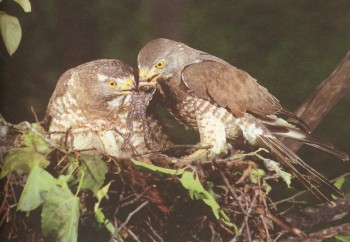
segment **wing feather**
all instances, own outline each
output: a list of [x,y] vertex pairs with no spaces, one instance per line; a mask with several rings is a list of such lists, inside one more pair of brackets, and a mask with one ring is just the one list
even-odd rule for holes
[[258,84],[256,80],[247,73],[232,66],[214,61],[210,60],[192,64],[185,67],[182,73],[182,80],[187,87],[189,92],[191,92],[198,97],[206,100],[214,102],[214,104],[228,109],[237,117],[241,117],[245,112],[264,117],[269,115],[273,115],[282,110],[281,106],[276,98],[267,91],[267,89]]

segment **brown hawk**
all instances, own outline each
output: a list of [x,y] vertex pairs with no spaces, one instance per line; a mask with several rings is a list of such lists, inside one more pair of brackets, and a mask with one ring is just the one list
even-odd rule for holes
[[317,197],[331,205],[333,204],[331,194],[343,197],[343,193],[334,186],[323,176],[308,165],[276,138],[276,135],[288,137],[315,147],[330,153],[343,160],[348,160],[348,156],[336,148],[330,143],[310,135],[307,125],[295,115],[281,107],[279,101],[247,73],[232,66],[221,59],[190,47],[185,44],[166,39],[155,39],[144,46],[138,56],[138,64],[140,80],[140,86],[157,85],[158,90],[164,98],[164,103],[172,114],[182,123],[198,130],[200,135],[200,145],[212,147],[208,150],[202,149],[185,158],[187,160],[191,160],[219,154],[227,149],[226,139],[235,142],[242,140],[250,146],[265,148],[286,168],[308,188]]
[[46,116],[46,120],[50,120],[49,133],[51,138],[60,145],[67,145],[75,149],[101,153],[116,157],[129,157],[133,155],[140,155],[165,148],[170,145],[170,141],[155,118],[146,116],[145,110],[153,94],[135,92],[135,82],[132,68],[119,60],[107,59],[101,59],[82,64],[65,72],[59,79],[57,85],[48,105]]

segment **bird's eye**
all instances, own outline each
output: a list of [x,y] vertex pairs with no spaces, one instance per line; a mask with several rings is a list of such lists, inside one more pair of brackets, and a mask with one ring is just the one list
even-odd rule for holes
[[111,88],[116,88],[117,87],[117,83],[114,81],[108,81],[108,87]]
[[155,68],[160,69],[164,67],[165,66],[165,62],[163,61],[159,61],[155,64]]

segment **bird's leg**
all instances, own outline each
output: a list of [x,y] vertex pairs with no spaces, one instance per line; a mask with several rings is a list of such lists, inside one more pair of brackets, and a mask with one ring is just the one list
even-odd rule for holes
[[[122,146],[121,144],[120,150],[123,150],[127,144],[128,145],[129,145],[132,150],[134,154],[138,154],[137,150],[136,149],[132,144],[130,141],[130,140],[132,136],[133,135],[129,134],[127,136],[118,131],[115,127],[113,130],[122,137],[123,141]],[[129,127],[128,128],[129,130]]]
[[203,114],[196,114],[196,119],[198,127],[198,130],[200,134],[200,146],[209,146],[212,148],[206,149],[200,149],[189,155],[182,158],[182,160],[190,162],[196,160],[201,159],[212,158],[220,154],[227,152],[228,147],[226,142],[226,138],[225,125],[219,117],[214,117],[216,116],[212,114],[207,113]]

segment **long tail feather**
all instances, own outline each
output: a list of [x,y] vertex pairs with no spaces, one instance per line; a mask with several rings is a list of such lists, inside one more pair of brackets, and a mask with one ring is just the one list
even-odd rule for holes
[[335,206],[332,194],[338,197],[344,197],[343,193],[331,183],[326,178],[311,167],[302,160],[288,148],[282,143],[274,137],[270,136],[261,135],[259,138],[261,139],[264,145],[278,160],[283,166],[287,169],[312,193],[318,198],[326,203],[331,206]]
[[265,125],[269,130],[271,132],[275,135],[282,136],[301,142],[319,149],[331,154],[340,159],[344,161],[349,160],[349,156],[345,153],[340,150],[331,143],[318,137],[308,134],[303,131],[287,127],[278,126],[270,124],[265,124]]

